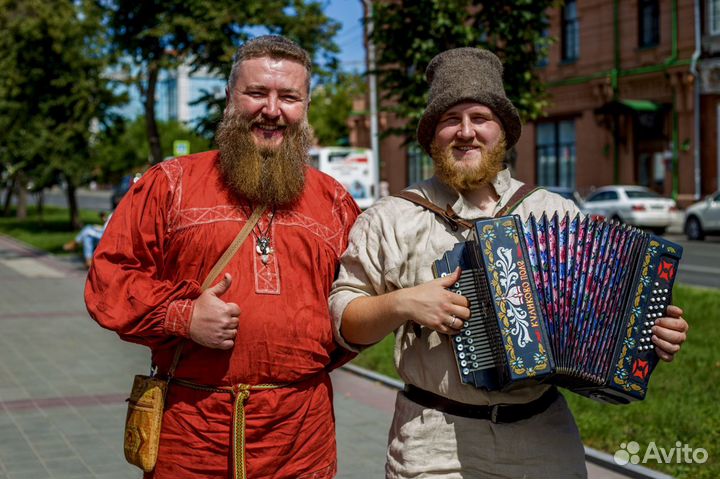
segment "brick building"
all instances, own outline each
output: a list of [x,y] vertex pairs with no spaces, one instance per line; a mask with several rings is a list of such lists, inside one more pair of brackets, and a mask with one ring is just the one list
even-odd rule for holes
[[[545,117],[525,125],[518,146],[514,168],[517,178],[530,183],[573,187],[584,195],[597,186],[616,183],[644,185],[686,204],[719,188],[720,68],[720,44],[720,0],[566,0],[563,6],[549,10],[549,34],[557,40],[551,47],[546,61],[538,70],[546,85],[550,101]],[[384,165],[381,175],[394,191],[431,173],[431,165],[413,148],[401,148],[397,139],[381,141],[381,155]],[[362,142],[364,118],[354,118],[355,138]],[[380,127],[392,120],[381,116]],[[701,35],[696,36],[696,25],[700,26]]]

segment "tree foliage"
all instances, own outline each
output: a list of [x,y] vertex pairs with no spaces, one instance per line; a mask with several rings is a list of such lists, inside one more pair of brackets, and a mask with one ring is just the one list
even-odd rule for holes
[[[123,175],[145,170],[151,164],[150,151],[146,132],[147,130],[145,117],[139,117],[133,120],[119,122],[99,134],[93,149],[93,163],[96,167],[95,179],[102,183],[116,183]],[[181,123],[174,121],[158,121],[158,127],[162,141],[161,150],[164,159],[173,155],[173,141],[178,140],[186,140],[190,142],[190,154],[209,150],[212,145],[207,139],[199,135]]]
[[[93,130],[106,120],[109,108],[120,100],[111,91],[108,80],[103,76],[109,62],[103,46],[98,12],[91,3],[79,0],[0,0],[0,112],[0,150],[6,171],[15,179],[20,191],[24,191],[30,181],[37,188],[51,185],[62,177],[68,186],[68,198],[73,226],[80,226],[74,189],[92,171],[87,163]],[[18,213],[25,208],[20,195]]]
[[349,128],[347,122],[352,113],[353,99],[364,95],[366,88],[365,81],[362,76],[354,73],[339,73],[333,80],[318,86],[313,90],[309,113],[309,121],[312,126],[319,144],[325,146],[349,146]]
[[[125,63],[124,76],[138,87],[144,104],[148,138],[153,163],[162,161],[161,141],[156,122],[155,105],[155,93],[160,69],[173,69],[182,64],[190,65],[195,70],[205,66],[212,72],[227,77],[230,71],[232,56],[239,45],[259,31],[286,35],[308,50],[317,64],[324,66],[319,71],[321,76],[337,67],[336,55],[338,48],[332,40],[340,25],[323,14],[323,6],[320,1],[286,0],[179,0],[150,1],[124,0],[96,0],[105,10],[112,44]],[[210,104],[211,120],[203,122],[204,131],[210,136],[221,111],[219,100],[209,94],[203,99]]]
[[435,55],[448,49],[468,46],[485,47],[496,53],[504,65],[504,78],[507,94],[518,109],[523,120],[533,120],[541,114],[547,103],[543,87],[534,69],[545,56],[550,39],[545,33],[548,28],[547,9],[558,4],[558,0],[508,0],[503,2],[466,0],[401,0],[384,2],[373,2],[373,31],[372,38],[377,50],[376,66],[380,91],[382,96],[381,109],[392,112],[405,122],[403,126],[389,131],[405,137],[407,142],[413,139],[416,126],[426,104],[428,87],[424,77],[426,67]]

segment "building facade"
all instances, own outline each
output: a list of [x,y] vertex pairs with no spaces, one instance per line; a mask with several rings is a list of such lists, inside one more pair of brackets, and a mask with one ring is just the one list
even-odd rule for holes
[[695,115],[702,114],[702,99],[696,80],[700,64],[701,46],[696,36],[696,6],[694,0],[567,0],[564,5],[549,12],[550,35],[557,39],[550,49],[547,62],[539,72],[548,89],[550,103],[544,118],[526,125],[517,148],[516,175],[522,180],[542,185],[567,186],[586,194],[596,187],[608,184],[634,184],[646,186],[666,196],[673,196],[683,203],[689,203],[717,187],[717,163],[702,138],[712,133]]
[[[563,6],[549,10],[549,35],[556,39],[538,72],[546,85],[549,103],[544,117],[525,125],[514,155],[514,175],[523,181],[539,185],[571,187],[585,195],[597,187],[609,184],[634,184],[646,186],[666,196],[676,197],[681,204],[687,204],[719,188],[720,156],[720,0],[566,0]],[[391,137],[381,142],[382,178],[388,182],[391,193],[432,173],[432,165],[416,148],[400,146],[400,142]],[[355,138],[364,143],[368,133],[362,131],[363,119],[354,117]],[[392,120],[381,117],[381,125]]]

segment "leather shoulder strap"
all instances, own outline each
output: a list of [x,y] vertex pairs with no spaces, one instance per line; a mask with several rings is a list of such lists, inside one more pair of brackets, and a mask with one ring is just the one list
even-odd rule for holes
[[448,203],[446,209],[443,209],[439,206],[431,202],[422,196],[415,193],[404,190],[391,195],[405,199],[433,212],[439,216],[448,223],[453,231],[457,231],[461,227],[468,229],[473,227],[473,223],[462,219],[461,219]]
[[535,192],[541,188],[537,187],[527,184],[523,184],[511,197],[504,207],[503,207],[496,213],[495,217],[497,218],[503,216],[509,215],[518,207],[520,203]]
[[[243,243],[257,223],[266,209],[265,205],[257,206],[244,226],[213,267],[202,284],[201,288],[204,292],[210,286],[224,269]],[[170,367],[168,371],[168,376],[169,380],[173,377],[180,358],[185,341],[181,341],[176,348],[174,356]]]

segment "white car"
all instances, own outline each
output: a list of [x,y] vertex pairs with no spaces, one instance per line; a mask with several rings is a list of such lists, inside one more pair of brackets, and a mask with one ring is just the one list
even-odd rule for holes
[[702,240],[706,234],[720,234],[720,190],[711,195],[707,196],[704,200],[693,204],[687,208],[686,213],[684,230],[689,240]]
[[625,185],[616,185],[598,188],[585,199],[582,210],[586,214],[593,216],[600,216],[642,228],[650,229],[657,234],[663,234],[679,210],[674,200],[664,197],[646,187]]

